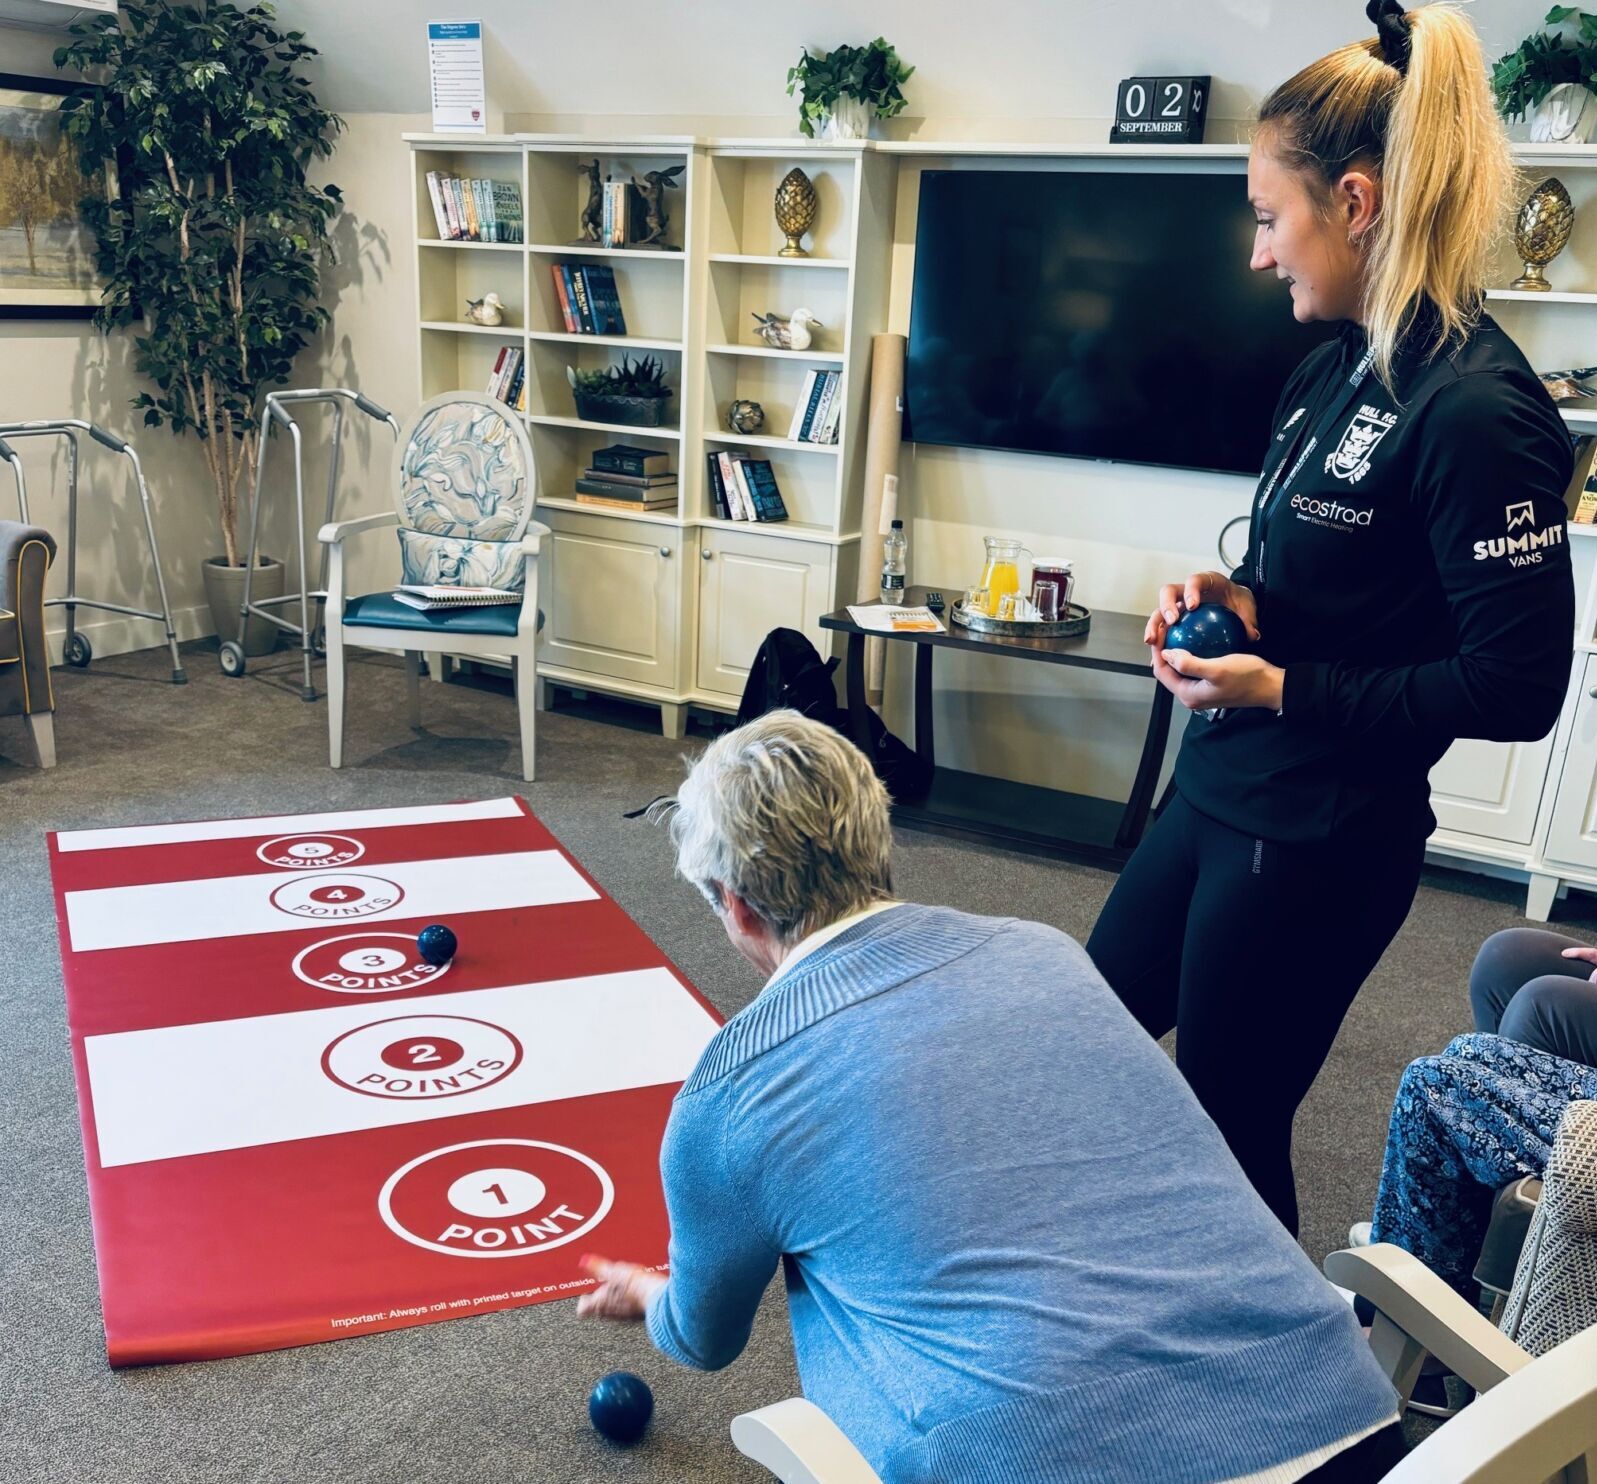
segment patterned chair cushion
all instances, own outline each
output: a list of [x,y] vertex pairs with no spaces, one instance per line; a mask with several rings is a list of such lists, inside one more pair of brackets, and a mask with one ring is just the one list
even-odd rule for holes
[[471,540],[508,541],[520,538],[531,516],[532,486],[517,433],[494,408],[475,401],[447,402],[423,413],[413,430],[402,457],[398,506],[402,524],[417,532]]
[[458,539],[401,529],[397,532],[402,556],[402,583],[455,586],[486,586],[521,592],[524,587],[525,564],[516,541]]

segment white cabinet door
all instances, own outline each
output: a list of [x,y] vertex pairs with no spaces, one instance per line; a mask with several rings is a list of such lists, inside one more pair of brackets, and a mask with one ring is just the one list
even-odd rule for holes
[[1431,802],[1440,829],[1518,845],[1530,845],[1553,743],[1552,733],[1537,742],[1503,743],[1467,738],[1454,743],[1430,772]]
[[734,699],[741,696],[756,650],[768,632],[777,626],[800,630],[824,651],[828,646],[818,620],[831,609],[835,550],[832,546],[719,528],[701,528],[697,685],[700,690]]
[[539,663],[672,690],[678,685],[678,632],[684,564],[683,530],[670,526],[545,510],[554,534],[543,542],[539,592],[546,616]]
[[1597,869],[1597,658],[1588,658],[1577,697],[1574,721],[1557,788],[1545,853],[1549,859]]

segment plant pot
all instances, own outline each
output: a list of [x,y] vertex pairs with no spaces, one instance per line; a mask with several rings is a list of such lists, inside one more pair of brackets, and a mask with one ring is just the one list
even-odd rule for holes
[[843,94],[834,103],[831,111],[824,119],[820,132],[821,138],[828,141],[862,139],[868,138],[875,115],[875,105]]
[[1543,101],[1532,109],[1529,116],[1531,141],[1541,143],[1589,143],[1597,129],[1597,96],[1581,84],[1568,83],[1555,86]]
[[633,397],[598,397],[579,391],[574,391],[577,416],[585,420],[622,424],[630,426],[661,426],[667,398]]
[[[216,633],[221,641],[237,641],[246,568],[228,566],[223,557],[205,559],[202,567],[204,587]],[[285,588],[285,567],[281,562],[265,557],[254,570],[250,593],[251,603],[282,596]],[[266,655],[276,648],[281,631],[273,624],[252,613],[245,627],[243,646],[246,656]]]

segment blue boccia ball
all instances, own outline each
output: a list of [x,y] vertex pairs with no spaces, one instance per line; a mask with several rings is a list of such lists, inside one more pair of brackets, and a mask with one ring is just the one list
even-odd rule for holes
[[642,1378],[630,1372],[613,1372],[600,1379],[593,1388],[588,1401],[588,1410],[592,1425],[606,1440],[629,1447],[642,1437],[650,1422],[654,1406],[652,1391]]
[[426,962],[435,966],[447,964],[454,956],[458,946],[456,936],[452,930],[443,924],[431,924],[422,929],[417,938],[418,951]]
[[1197,607],[1168,629],[1162,646],[1166,649],[1182,649],[1202,659],[1217,658],[1230,653],[1245,651],[1250,647],[1245,623],[1234,611],[1220,604],[1208,603]]

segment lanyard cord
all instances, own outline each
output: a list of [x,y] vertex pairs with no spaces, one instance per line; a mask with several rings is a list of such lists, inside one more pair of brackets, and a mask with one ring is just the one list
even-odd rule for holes
[[[1314,425],[1313,434],[1309,434],[1309,421],[1305,419],[1296,436],[1262,487],[1255,501],[1250,524],[1249,547],[1255,554],[1255,578],[1258,589],[1263,590],[1265,575],[1264,525],[1275,505],[1285,496],[1314,450],[1343,418],[1357,397],[1368,376],[1374,357],[1374,350],[1368,348],[1346,380],[1341,393]],[[1282,475],[1290,462],[1291,466],[1283,481]]]

